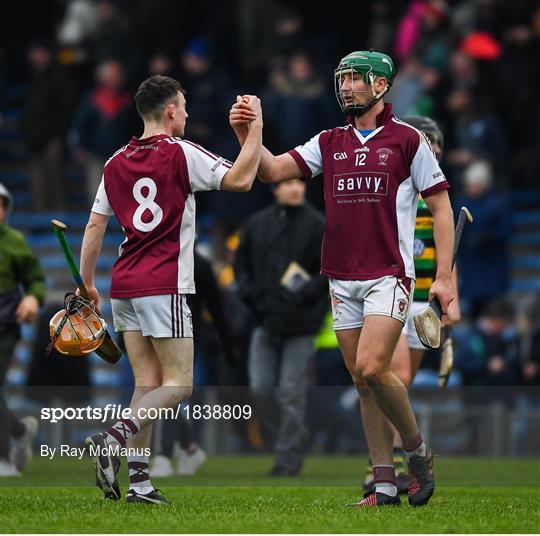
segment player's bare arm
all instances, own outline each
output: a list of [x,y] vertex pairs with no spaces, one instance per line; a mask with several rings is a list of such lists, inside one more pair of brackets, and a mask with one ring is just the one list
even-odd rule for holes
[[222,180],[221,189],[236,192],[246,192],[250,190],[255,179],[261,156],[262,136],[262,129],[263,125],[260,99],[254,96],[250,103],[250,111],[242,116],[250,118],[245,126],[245,136],[240,153],[233,166],[225,175]]
[[[261,181],[265,183],[277,183],[289,180],[302,178],[302,172],[296,162],[290,154],[286,153],[279,155],[273,155],[263,144],[261,153],[261,157],[258,169],[258,175]],[[238,96],[230,111],[229,121],[231,126],[234,130],[241,146],[245,143],[248,131],[248,123],[253,120],[256,113],[252,104],[257,97],[249,95]]]
[[81,250],[80,272],[87,289],[90,300],[94,301],[97,307],[99,307],[99,296],[94,281],[95,269],[101,250],[103,237],[105,233],[109,217],[92,211],[84,233]]
[[424,199],[433,215],[434,221],[434,237],[437,254],[437,271],[435,280],[431,287],[429,295],[430,300],[437,296],[441,304],[443,314],[447,314],[449,305],[454,298],[454,293],[452,281],[452,256],[454,240],[454,230],[453,213],[447,191],[443,190]]
[[457,272],[457,267],[455,264],[452,273],[452,286],[454,299],[452,301],[449,305],[447,314],[442,320],[443,326],[447,326],[451,327],[455,325],[460,322],[461,318],[461,313],[459,301],[458,281]]

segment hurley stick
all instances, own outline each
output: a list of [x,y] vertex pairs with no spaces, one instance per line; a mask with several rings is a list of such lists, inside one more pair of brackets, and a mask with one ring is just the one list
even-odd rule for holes
[[[438,348],[440,345],[441,323],[442,311],[441,305],[438,299],[434,298],[429,304],[426,310],[414,317],[414,322],[417,333],[422,344],[427,348]],[[473,220],[471,213],[466,207],[462,207],[460,212],[455,230],[455,236],[452,263],[453,267],[461,238],[462,233],[466,223],[471,223]]]
[[[63,223],[57,220],[52,220],[51,222],[65,257],[68,265],[83,298],[89,299],[87,290],[75,261],[70,247],[66,240],[65,233],[68,227]],[[115,364],[120,358],[122,352],[110,335],[108,331],[106,331],[104,340],[97,350],[95,351],[102,359],[111,364]]]

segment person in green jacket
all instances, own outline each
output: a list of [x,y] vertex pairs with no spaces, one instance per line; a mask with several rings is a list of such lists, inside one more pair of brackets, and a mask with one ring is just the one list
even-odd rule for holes
[[31,454],[31,442],[37,431],[37,420],[30,416],[19,420],[9,411],[3,395],[3,390],[10,362],[16,345],[20,337],[20,324],[34,321],[45,295],[45,286],[44,275],[38,260],[31,250],[23,234],[6,223],[13,204],[12,196],[5,186],[0,182],[0,473],[1,477],[18,476]]

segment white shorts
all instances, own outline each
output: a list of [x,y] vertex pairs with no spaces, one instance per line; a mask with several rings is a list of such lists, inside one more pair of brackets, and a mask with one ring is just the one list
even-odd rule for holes
[[408,348],[425,350],[425,348],[420,341],[414,324],[414,316],[424,311],[428,306],[428,302],[414,301],[410,305],[409,312],[402,331],[402,335],[407,337],[408,344]]
[[399,278],[395,276],[385,276],[374,280],[356,281],[330,279],[329,284],[334,330],[341,330],[362,327],[365,316],[377,314],[390,317],[405,322],[409,305],[414,291],[414,280],[407,278]]
[[151,336],[157,338],[164,338],[169,337],[176,338],[193,337],[192,315],[186,301],[186,296],[182,294],[175,294],[171,295],[159,295],[121,299],[115,298],[111,299],[114,328],[117,332],[132,331],[141,331],[143,336]]

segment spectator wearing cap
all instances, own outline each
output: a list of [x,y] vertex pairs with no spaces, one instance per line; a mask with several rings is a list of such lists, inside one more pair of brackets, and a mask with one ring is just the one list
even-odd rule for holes
[[485,161],[475,161],[466,168],[464,177],[465,187],[465,194],[456,201],[456,206],[467,206],[474,216],[474,224],[463,234],[458,256],[460,268],[460,296],[474,318],[479,316],[487,302],[505,293],[509,287],[509,242],[510,236],[509,203],[506,197],[493,189],[493,179],[490,165]]

